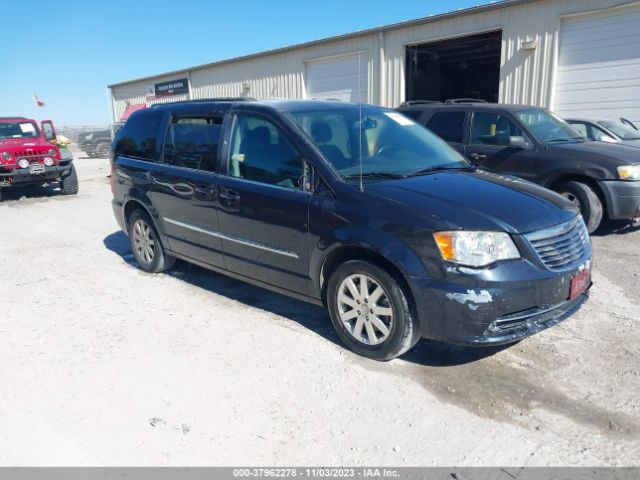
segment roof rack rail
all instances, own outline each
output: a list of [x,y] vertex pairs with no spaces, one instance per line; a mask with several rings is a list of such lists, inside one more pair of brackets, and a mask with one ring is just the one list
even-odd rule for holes
[[411,100],[409,101],[405,101],[400,104],[400,107],[404,107],[409,106],[427,104],[438,104],[442,103],[442,102],[435,100]]
[[26,120],[27,118],[21,115],[17,116],[6,116],[0,117],[0,120],[11,119],[15,119]]
[[453,99],[446,99],[444,103],[448,104],[469,103],[488,103],[487,101],[483,99],[473,98],[455,98]]
[[213,97],[211,98],[207,98],[188,100],[183,100],[171,102],[155,103],[149,106],[149,108],[152,108],[160,106],[176,104],[185,103],[196,103],[219,102],[230,102],[251,101],[255,101],[256,99],[252,97]]

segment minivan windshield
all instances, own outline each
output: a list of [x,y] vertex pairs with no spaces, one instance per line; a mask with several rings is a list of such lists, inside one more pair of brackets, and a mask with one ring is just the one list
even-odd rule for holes
[[598,121],[599,124],[612,132],[622,140],[640,140],[640,131],[634,129],[618,121]]
[[0,122],[0,139],[21,138],[34,138],[39,137],[38,127],[32,122],[28,121],[23,121],[21,122]]
[[359,178],[361,170],[364,178],[406,176],[426,173],[443,169],[465,168],[470,165],[465,159],[438,137],[412,120],[397,112],[369,105],[358,106],[353,104],[353,108],[344,106],[334,108],[291,111],[290,116],[324,156],[342,176],[348,179]]
[[517,112],[518,117],[540,141],[547,144],[566,143],[572,143],[588,140],[573,127],[557,116],[543,109],[528,109]]

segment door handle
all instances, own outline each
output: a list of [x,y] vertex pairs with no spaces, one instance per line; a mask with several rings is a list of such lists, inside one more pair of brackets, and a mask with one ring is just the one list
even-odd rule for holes
[[484,154],[472,153],[468,156],[476,160],[480,160],[488,158],[486,157],[488,156]]

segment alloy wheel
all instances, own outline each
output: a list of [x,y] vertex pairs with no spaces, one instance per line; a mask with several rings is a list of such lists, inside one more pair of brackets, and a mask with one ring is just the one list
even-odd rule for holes
[[340,285],[337,294],[337,301],[339,317],[349,334],[358,341],[367,345],[377,345],[385,341],[390,335],[394,319],[393,309],[387,293],[377,281],[368,275],[360,274],[352,274],[345,278]]
[[156,245],[153,230],[143,219],[137,219],[133,226],[133,240],[134,248],[137,260],[148,265],[153,262],[155,255],[155,247]]

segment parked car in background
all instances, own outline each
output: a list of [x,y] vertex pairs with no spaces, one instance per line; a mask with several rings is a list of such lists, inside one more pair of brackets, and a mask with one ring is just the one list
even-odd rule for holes
[[326,306],[338,335],[354,352],[378,360],[389,360],[411,349],[420,337],[478,346],[513,342],[553,325],[575,312],[586,300],[590,285],[591,245],[584,223],[574,206],[562,196],[531,183],[477,169],[435,135],[397,112],[379,107],[327,101],[264,101],[232,100],[160,104],[133,114],[116,136],[111,176],[114,214],[122,229],[128,234],[133,254],[142,271],[153,272],[167,270],[177,258],[313,303]]
[[111,149],[112,135],[110,127],[109,129],[90,131],[92,132],[83,132],[78,134],[77,141],[78,147],[86,153],[90,157],[108,158],[111,154]]
[[69,195],[78,193],[78,181],[72,157],[62,156],[59,147],[51,142],[56,140],[55,129],[51,121],[43,121],[40,126],[35,120],[22,117],[0,117],[0,201],[2,197],[2,190],[7,188],[32,184],[43,184],[51,182],[58,182],[63,194]]
[[571,125],[582,135],[590,140],[611,143],[616,143],[631,146],[640,147],[640,131],[619,120],[599,120],[579,118],[565,119]]
[[547,110],[530,106],[498,104],[465,101],[463,102],[435,103],[411,102],[403,104],[398,110],[433,131],[472,162],[488,170],[523,178],[558,192],[572,202],[581,212],[590,234],[597,229],[605,216],[611,219],[640,217],[640,156],[637,149],[629,146],[589,141],[565,121]]

